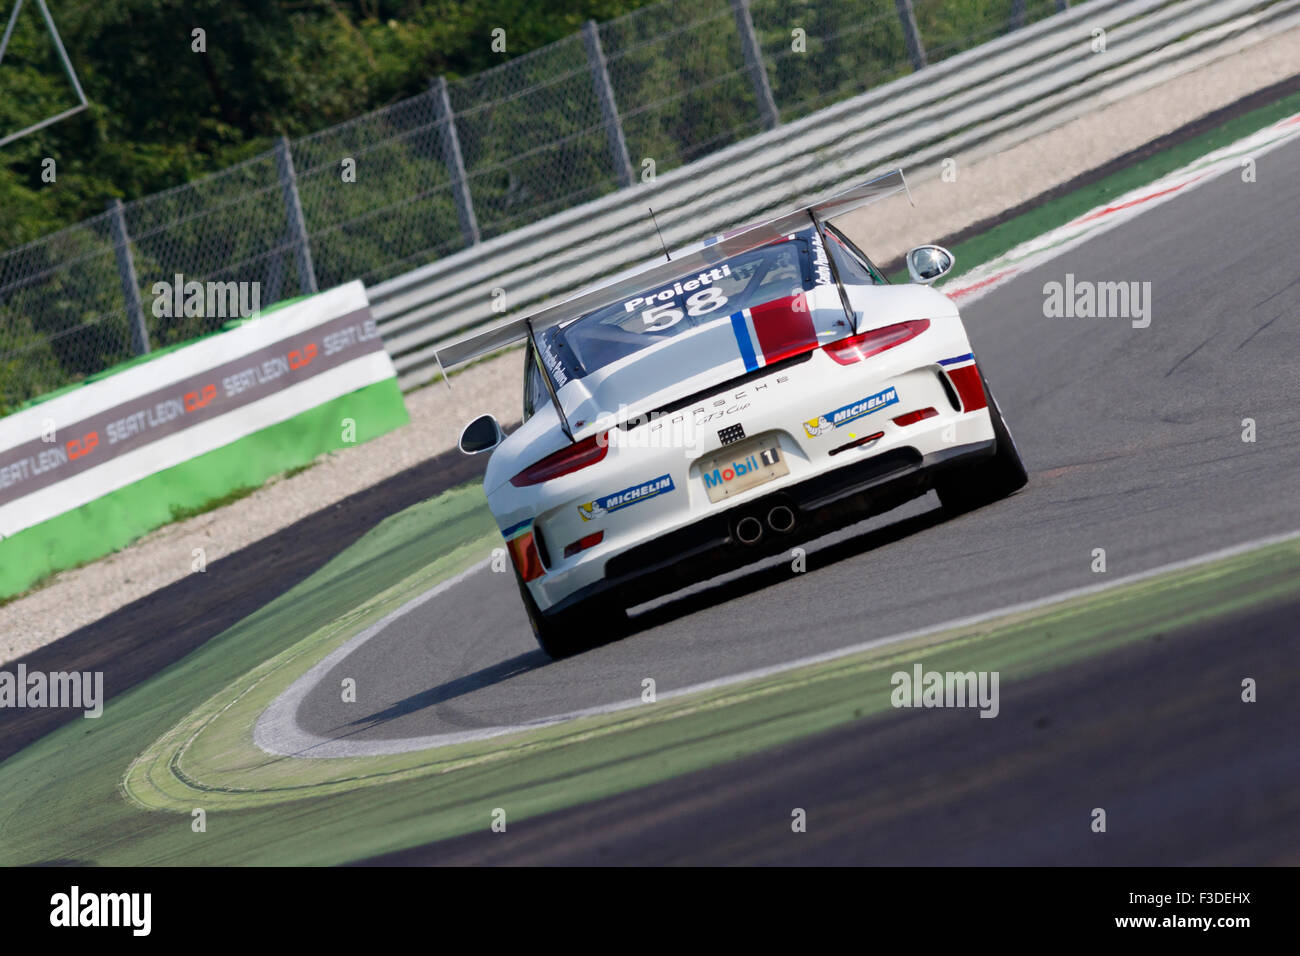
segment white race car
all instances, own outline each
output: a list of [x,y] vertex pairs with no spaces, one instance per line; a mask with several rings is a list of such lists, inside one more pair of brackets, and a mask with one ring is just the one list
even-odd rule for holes
[[906,257],[914,284],[894,285],[828,220],[906,187],[899,170],[816,205],[703,242],[524,318],[512,320],[444,347],[437,356],[445,369],[521,340],[527,343],[522,426],[507,437],[492,416],[478,417],[463,430],[459,447],[468,454],[493,451],[483,480],[489,506],[503,533],[536,638],[552,658],[572,654],[619,630],[627,608],[784,550],[832,529],[894,507],[933,488],[948,511],[964,511],[1010,494],[1028,481],[1021,458],[978,366],[955,303],[925,284],[950,271],[954,258],[940,246],[919,246]]

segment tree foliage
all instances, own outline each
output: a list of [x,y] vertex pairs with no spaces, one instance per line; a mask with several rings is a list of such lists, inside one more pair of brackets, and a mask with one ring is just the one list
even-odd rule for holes
[[[0,256],[0,409],[131,358],[131,338],[106,201],[127,199],[125,219],[151,347],[177,343],[220,327],[223,317],[154,317],[149,311],[152,284],[175,277],[260,282],[263,305],[303,292],[273,145],[281,134],[293,138],[292,162],[318,284],[323,289],[358,277],[372,284],[459,249],[464,242],[430,80],[445,75],[480,234],[487,239],[617,189],[619,178],[579,29],[596,19],[634,176],[650,161],[659,175],[762,130],[762,111],[729,0],[682,0],[654,5],[644,0],[243,0],[83,0],[54,4],[58,27],[89,101],[89,108],[0,149],[0,250],[31,244]],[[895,0],[748,0],[779,119],[786,123],[911,71]],[[12,132],[76,105],[35,2],[27,2],[0,70],[0,134]],[[1056,0],[915,0],[916,16],[932,63],[1005,32],[1021,7],[1030,21],[1052,13]],[[505,51],[493,47],[497,30],[505,31]]]
[[[422,2],[393,0],[242,0],[84,0],[51,4],[57,25],[91,108],[0,149],[0,248],[9,248],[102,211],[107,198],[135,198],[179,184],[266,150],[276,134],[302,135],[427,89],[432,76],[467,76],[574,33],[585,19],[605,20],[644,4],[645,0],[475,0]],[[0,132],[9,133],[76,105],[35,2],[25,4],[0,71]],[[491,51],[491,30],[507,30],[507,54]],[[42,158],[56,160],[56,183],[42,182]],[[205,30],[206,54],[194,53],[192,31]]]

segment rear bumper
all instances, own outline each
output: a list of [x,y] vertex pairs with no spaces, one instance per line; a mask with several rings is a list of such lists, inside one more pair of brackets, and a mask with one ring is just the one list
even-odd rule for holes
[[[966,465],[995,454],[995,441],[987,440],[944,449],[924,455],[914,447],[904,446],[781,488],[773,493],[715,512],[699,521],[613,555],[605,565],[605,576],[573,592],[544,612],[548,615],[558,614],[594,597],[615,596],[626,606],[632,606],[785,551],[802,542],[891,509],[932,489],[935,477],[950,468]],[[756,545],[745,545],[736,540],[735,527],[742,518],[752,515],[764,520],[770,509],[782,505],[791,509],[798,519],[793,530],[785,534],[768,530]]]

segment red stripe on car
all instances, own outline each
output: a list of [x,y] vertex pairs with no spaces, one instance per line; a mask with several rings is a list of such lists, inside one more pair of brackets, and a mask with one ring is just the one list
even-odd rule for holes
[[516,568],[524,581],[530,581],[540,577],[545,574],[532,532],[528,531],[506,543]]
[[972,364],[951,370],[947,373],[957,392],[965,412],[969,412],[987,407],[987,400],[976,364]]
[[817,346],[818,342],[816,330],[805,296],[802,292],[797,295],[781,298],[749,309],[754,327],[766,363],[771,364],[792,356],[804,353]]

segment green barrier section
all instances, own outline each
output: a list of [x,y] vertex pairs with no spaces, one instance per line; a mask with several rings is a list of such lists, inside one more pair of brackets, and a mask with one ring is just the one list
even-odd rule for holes
[[[322,453],[370,440],[410,421],[396,378],[361,388],[222,447],[155,474],[0,541],[0,600],[20,593],[51,574],[91,561],[122,547],[146,533],[233,494],[260,486],[268,479],[291,468],[308,464]],[[355,422],[354,441],[344,441],[343,419]]]

